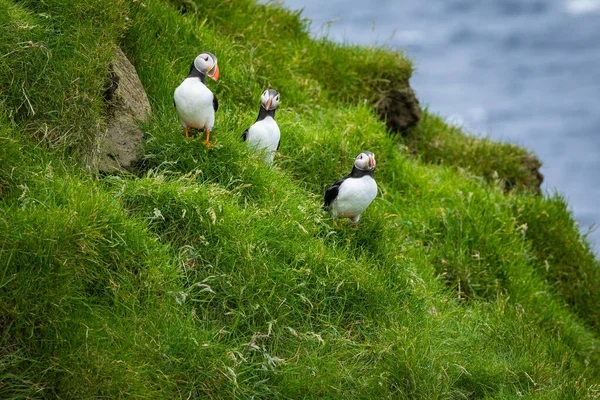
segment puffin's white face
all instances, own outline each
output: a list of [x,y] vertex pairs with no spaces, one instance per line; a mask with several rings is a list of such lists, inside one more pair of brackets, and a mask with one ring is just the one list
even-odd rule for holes
[[356,158],[354,164],[355,167],[361,170],[369,171],[374,169],[376,165],[375,157],[372,152],[361,152]]
[[276,109],[280,101],[280,95],[276,90],[270,89],[266,89],[261,96],[261,105],[267,110],[272,110]]
[[219,75],[219,69],[217,63],[217,58],[213,54],[208,52],[204,52],[196,57],[194,61],[194,67],[199,71],[205,74],[217,82]]

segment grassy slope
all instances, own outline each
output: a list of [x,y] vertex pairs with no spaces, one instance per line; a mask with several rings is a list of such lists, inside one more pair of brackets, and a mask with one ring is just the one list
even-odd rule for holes
[[[594,398],[600,389],[598,301],[600,297],[598,265],[559,197],[542,198],[515,191],[503,194],[503,184],[489,185],[470,172],[447,165],[432,166],[403,152],[406,144],[391,136],[365,103],[373,80],[389,71],[408,78],[412,67],[400,55],[309,40],[300,17],[275,6],[259,6],[250,1],[226,1],[208,4],[154,0],[135,2],[96,0],[75,3],[66,0],[28,1],[0,0],[0,56],[0,82],[0,101],[6,113],[0,121],[0,327],[0,397],[143,397],[154,398],[223,397],[438,398]],[[154,117],[147,125],[146,156],[139,176],[94,177],[72,159],[86,152],[103,123],[102,88],[110,50],[120,41],[135,65],[151,99]],[[185,141],[172,107],[172,94],[194,55],[205,49],[219,56],[222,80],[211,86],[220,98],[214,149],[203,148],[200,138]],[[365,214],[357,231],[342,223],[338,229],[319,210],[324,187],[348,171],[354,155],[365,148],[377,153],[380,196]],[[238,136],[255,118],[259,95],[268,84],[282,92],[282,106],[277,116],[284,139],[273,170],[249,155]],[[420,127],[425,135],[454,138],[461,133],[431,118]]]
[[408,149],[419,156],[421,160],[429,163],[449,165],[464,169],[476,175],[483,177],[486,181],[499,183],[507,190],[529,190],[535,193],[539,193],[543,177],[539,173],[540,161],[526,150],[517,146],[507,143],[498,143],[485,138],[478,138],[474,136],[465,135],[459,128],[448,126],[443,119],[426,111],[423,115],[420,124],[408,132],[404,141]]

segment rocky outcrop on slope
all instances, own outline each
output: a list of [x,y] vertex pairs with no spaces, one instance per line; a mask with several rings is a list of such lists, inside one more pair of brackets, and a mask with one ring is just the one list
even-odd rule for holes
[[146,93],[134,67],[129,61],[121,49],[117,48],[111,64],[111,71],[107,79],[107,87],[104,94],[108,112],[106,132],[98,141],[98,153],[96,157],[95,167],[102,172],[113,172],[121,170],[132,170],[141,155],[141,147],[143,136],[143,132],[139,124],[146,121],[150,114],[150,105]]

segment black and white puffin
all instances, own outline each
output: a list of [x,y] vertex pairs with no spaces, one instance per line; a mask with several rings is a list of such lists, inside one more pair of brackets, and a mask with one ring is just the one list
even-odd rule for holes
[[258,117],[255,123],[242,133],[242,139],[247,142],[250,148],[257,152],[262,152],[262,158],[268,164],[272,164],[275,152],[279,149],[280,141],[280,130],[274,118],[276,109],[280,101],[280,95],[275,89],[266,89],[261,96],[261,103]]
[[326,190],[324,198],[324,208],[330,210],[333,218],[349,218],[357,228],[360,215],[371,203],[375,198],[377,194],[377,185],[373,177],[376,164],[374,153],[367,151],[363,151],[355,159],[353,168],[350,174],[334,183],[331,187]]
[[203,129],[206,131],[206,139],[203,143],[207,146],[213,146],[209,141],[210,133],[214,125],[215,119],[215,112],[218,108],[218,102],[217,98],[206,85],[206,75],[215,81],[219,79],[219,69],[217,63],[217,59],[211,52],[204,52],[197,56],[191,65],[189,74],[177,88],[174,93],[174,103],[187,138],[189,139],[188,128]]

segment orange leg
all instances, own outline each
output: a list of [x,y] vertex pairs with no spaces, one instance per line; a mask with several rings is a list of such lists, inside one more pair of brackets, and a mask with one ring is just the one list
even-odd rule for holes
[[354,228],[358,228],[358,222],[354,222]]
[[186,126],[184,129],[185,131],[186,139],[190,139],[189,138],[188,128]]
[[334,219],[334,222],[333,220],[335,227],[338,227],[337,220]]
[[209,142],[210,132],[209,130],[206,130],[206,139],[203,143],[208,147],[212,147],[213,145],[213,144]]

